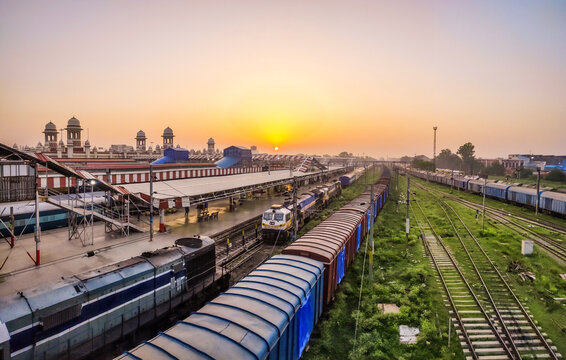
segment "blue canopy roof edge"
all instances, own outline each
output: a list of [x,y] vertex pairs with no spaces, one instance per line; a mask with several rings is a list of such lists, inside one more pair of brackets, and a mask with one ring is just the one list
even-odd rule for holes
[[228,168],[229,168],[235,165],[242,160],[240,158],[228,156],[226,157],[224,157],[215,163],[218,167],[223,169]]

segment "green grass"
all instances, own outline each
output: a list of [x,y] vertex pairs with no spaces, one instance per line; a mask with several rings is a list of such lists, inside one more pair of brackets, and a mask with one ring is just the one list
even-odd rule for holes
[[[369,285],[367,275],[369,263],[366,258],[364,283],[360,306],[357,339],[354,338],[358,313],[358,299],[364,263],[364,251],[367,240],[363,243],[357,256],[339,288],[335,300],[313,333],[310,343],[310,349],[304,355],[304,359],[464,359],[454,330],[452,334],[451,347],[447,348],[448,336],[448,312],[442,301],[441,293],[434,276],[434,272],[424,254],[423,246],[416,232],[410,235],[408,243],[405,239],[404,228],[404,207],[399,208],[397,204],[398,194],[392,190],[389,199],[379,216],[375,226],[374,283]],[[399,331],[397,327],[401,324],[417,327],[421,330],[417,345],[404,345],[399,342]],[[381,303],[393,303],[400,307],[400,314],[382,314],[378,306]]]
[[[559,263],[535,245],[535,252],[529,256],[522,256],[521,251],[521,242],[525,237],[490,219],[486,219],[485,231],[482,231],[481,220],[475,220],[475,211],[451,200],[443,199],[454,208],[478,240],[523,304],[527,306],[535,319],[549,336],[562,354],[566,354],[566,305],[552,299],[566,297],[566,281],[560,278],[559,274],[566,273],[566,266]],[[464,263],[465,255],[444,213],[432,196],[420,189],[415,190],[423,209],[433,224],[438,226],[437,230],[447,244],[452,250],[460,264]],[[536,281],[523,281],[516,272],[508,271],[509,265],[519,263],[523,271],[532,271],[536,276]],[[455,224],[458,219],[451,215]],[[457,225],[459,233],[461,227]],[[474,275],[469,278],[474,279]]]

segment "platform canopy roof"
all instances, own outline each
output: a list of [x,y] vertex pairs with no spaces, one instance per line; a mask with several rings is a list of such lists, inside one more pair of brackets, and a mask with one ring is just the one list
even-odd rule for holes
[[98,179],[88,172],[84,170],[76,170],[69,166],[59,162],[42,153],[25,152],[15,149],[4,144],[0,143],[0,159],[9,160],[19,160],[29,162],[33,164],[39,164],[66,177],[73,177],[87,181],[92,180],[96,180],[96,188],[105,191],[110,191],[121,195],[126,196],[139,203],[143,203],[146,201],[136,195],[132,194],[121,186],[115,186]]
[[[153,198],[157,201],[167,201],[178,200],[176,207],[180,207],[180,200],[190,198],[190,204],[195,204],[236,195],[257,190],[264,189],[278,185],[288,184],[292,182],[293,178],[300,180],[321,175],[320,171],[307,173],[299,172],[295,172],[291,175],[288,170],[277,170],[277,171],[240,174],[232,175],[183,179],[174,180],[156,181],[153,184]],[[135,183],[122,185],[124,188],[131,193],[143,195],[147,199],[150,193],[149,186],[149,182],[143,183]],[[324,172],[325,174],[339,171],[343,168],[336,167]]]

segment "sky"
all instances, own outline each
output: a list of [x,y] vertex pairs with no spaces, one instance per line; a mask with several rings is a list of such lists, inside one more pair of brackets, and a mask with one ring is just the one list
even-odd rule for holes
[[169,125],[175,133],[175,143],[187,148],[203,149],[211,136],[220,148],[232,145],[257,145],[260,152],[273,153],[276,145],[280,153],[337,154],[342,151],[387,158],[404,155],[433,154],[433,126],[437,126],[437,152],[472,141],[479,157],[498,157],[513,153],[566,154],[566,1],[359,1],[305,0],[237,1],[51,0],[41,1],[1,0],[0,5],[0,143],[33,145],[44,141],[42,131],[49,120],[64,129],[69,118],[76,115],[93,145],[134,144],[135,133],[142,128],[154,146],[160,142],[163,129]]

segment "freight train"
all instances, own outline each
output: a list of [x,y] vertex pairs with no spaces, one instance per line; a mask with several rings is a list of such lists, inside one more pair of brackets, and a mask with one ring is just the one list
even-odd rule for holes
[[173,246],[145,253],[139,256],[84,273],[62,279],[55,283],[51,283],[0,299],[0,359],[26,360],[31,359],[74,359],[79,358],[117,340],[165,314],[191,298],[195,289],[201,289],[215,281],[215,242],[207,237],[179,238]]
[[[262,218],[262,238],[264,242],[271,243],[278,241],[284,241],[290,238],[291,232],[294,226],[293,211],[293,203],[290,198],[285,201],[283,205],[275,204],[269,209],[264,212]],[[328,202],[341,193],[341,185],[340,181],[334,181],[319,186],[311,191],[301,194],[297,200],[298,227],[300,228],[305,222],[309,220],[316,211],[326,206]]]
[[[453,187],[462,190],[477,194],[483,194],[485,185],[485,192],[486,196],[502,201],[530,208],[535,209],[537,201],[537,193],[536,189],[526,187],[516,186],[498,182],[488,181],[486,186],[484,179],[469,177],[455,176],[452,178],[451,174],[433,173],[412,169],[406,171],[411,175],[419,178]],[[539,207],[540,211],[553,215],[561,217],[566,217],[566,194],[552,191],[543,190],[538,192],[539,200]]]
[[283,250],[282,254],[273,256],[225,292],[182,321],[148,341],[121,355],[118,360],[163,359],[292,359],[299,359],[307,346],[310,336],[324,309],[333,299],[337,289],[360,247],[361,239],[367,234],[370,224],[372,205],[376,217],[389,194],[389,171],[385,170],[376,187],[376,200],[371,204],[369,192],[363,194],[346,205]]
[[345,188],[349,186],[356,180],[361,176],[363,175],[364,171],[364,169],[360,168],[339,177],[339,181],[341,182],[342,188]]

